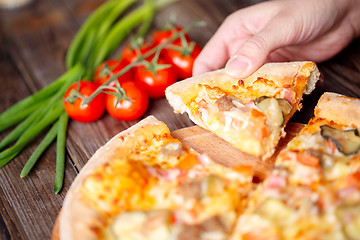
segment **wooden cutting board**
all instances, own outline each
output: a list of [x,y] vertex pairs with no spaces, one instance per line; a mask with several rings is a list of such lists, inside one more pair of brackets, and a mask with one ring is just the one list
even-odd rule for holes
[[198,126],[189,127],[172,131],[172,136],[178,139],[185,145],[194,149],[200,153],[206,153],[214,160],[227,166],[244,165],[253,166],[255,172],[255,176],[261,179],[263,179],[272,165],[275,157],[280,150],[304,127],[304,124],[296,123],[289,123],[285,130],[287,133],[286,137],[281,140],[276,150],[274,156],[264,161],[257,157],[245,153],[235,148],[229,143],[210,132]]
[[[285,130],[287,134],[279,143],[276,152],[272,158],[263,161],[256,157],[245,153],[235,148],[229,143],[210,132],[198,126],[194,126],[180,129],[171,132],[172,136],[178,139],[185,145],[194,149],[200,153],[207,153],[210,157],[218,162],[227,166],[244,165],[253,166],[255,178],[262,180],[271,168],[275,157],[281,149],[283,149],[286,145],[304,126],[304,124],[296,123],[288,123],[288,124]],[[54,226],[52,237],[52,240],[59,240],[59,218],[58,216]]]

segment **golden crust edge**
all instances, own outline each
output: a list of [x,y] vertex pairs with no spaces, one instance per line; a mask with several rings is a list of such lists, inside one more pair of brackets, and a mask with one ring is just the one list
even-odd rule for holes
[[[249,77],[242,80],[245,84],[245,86],[250,85],[260,77],[274,79],[274,81],[277,86],[281,86],[297,84],[301,85],[301,83],[295,82],[300,79],[300,81],[307,81],[303,93],[309,94],[314,90],[316,83],[319,79],[320,73],[315,63],[310,61],[300,61],[298,62],[270,63],[265,64]],[[186,104],[196,95],[198,90],[197,87],[199,83],[213,86],[227,84],[230,90],[229,86],[238,84],[239,79],[230,76],[226,74],[225,69],[220,69],[180,81],[168,87],[165,92],[166,97],[169,103],[173,108],[175,112],[182,113],[186,112],[191,120],[196,124],[206,129],[208,129],[203,123],[194,116],[193,116],[191,111]],[[307,78],[296,78],[300,75],[307,76]],[[259,156],[262,154],[255,154],[255,156]],[[265,153],[264,158],[268,157]]]
[[85,165],[73,182],[65,197],[59,220],[59,236],[61,240],[64,239],[69,240],[74,239],[78,240],[85,239],[97,239],[96,234],[90,229],[90,225],[102,224],[99,220],[101,216],[98,212],[91,208],[81,197],[79,192],[84,181],[92,172],[97,167],[109,161],[116,153],[116,149],[124,145],[125,145],[121,139],[123,137],[129,136],[139,129],[148,125],[157,125],[165,131],[169,131],[166,125],[162,122],[158,120],[153,116],[149,116],[131,127],[119,133],[112,138],[103,146],[98,149]]
[[185,95],[191,95],[196,89],[198,83],[211,85],[211,87],[216,85],[225,86],[230,89],[232,85],[237,85],[240,79],[246,86],[250,86],[259,78],[265,78],[272,79],[278,88],[294,84],[295,79],[300,75],[309,76],[303,80],[307,80],[306,88],[304,90],[304,94],[310,94],[315,87],[315,85],[319,78],[320,73],[315,63],[308,61],[300,61],[298,62],[266,63],[250,76],[244,79],[235,78],[225,73],[225,69],[220,69],[197,76],[192,77],[178,82],[168,87],[165,92],[167,97],[170,93],[180,95],[184,100]]
[[320,98],[315,108],[314,112],[315,116],[319,118],[323,118],[329,121],[333,121],[340,124],[348,126],[359,128],[360,126],[360,99],[353,98],[342,95],[337,93],[329,92],[325,92]]

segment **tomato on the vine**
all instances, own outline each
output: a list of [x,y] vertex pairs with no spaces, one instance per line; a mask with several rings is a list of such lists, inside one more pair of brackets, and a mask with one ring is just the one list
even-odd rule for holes
[[[135,69],[134,74],[135,82],[140,84],[144,86],[150,98],[160,98],[165,96],[165,89],[177,81],[177,77],[175,71],[171,65],[167,68],[156,70],[156,76],[151,70],[147,70],[145,66],[140,66]],[[157,62],[160,64],[166,64],[166,62],[161,59]]]
[[[169,29],[158,30],[153,33],[152,37],[154,44],[154,45],[158,45],[163,43],[173,36],[174,33],[183,30],[183,28],[179,26],[175,25],[176,26],[173,26]],[[188,41],[190,40],[188,35],[186,34],[185,33],[185,37]],[[178,40],[179,39],[175,40],[178,41]]]
[[[79,96],[72,104],[67,101],[64,101],[64,106],[65,110],[69,116],[71,118],[78,121],[83,122],[90,122],[94,121],[98,119],[102,116],[105,111],[105,93],[100,93],[86,106],[81,105],[83,101]],[[77,90],[84,97],[89,97],[99,86],[99,84],[93,82],[87,81],[78,81],[80,82],[73,83],[67,90],[64,96],[64,99],[69,98],[71,90]]]
[[191,77],[192,77],[192,72],[193,64],[195,60],[200,53],[201,51],[201,47],[197,44],[195,43],[193,50],[190,54],[185,54],[185,55],[181,52],[176,50],[170,49],[166,49],[166,47],[163,51],[163,54],[164,58],[172,64],[176,72],[176,73],[180,79],[185,79]]
[[[94,82],[98,83],[100,85],[104,84],[110,77],[110,73],[106,72],[110,70],[112,74],[116,74],[120,72],[128,63],[124,60],[109,59],[99,65],[95,72],[94,77]],[[132,70],[130,70],[125,73],[117,78],[119,82],[121,82],[127,80],[132,80],[133,76]],[[115,82],[114,81],[109,84],[111,86],[115,86]]]
[[[137,51],[129,44],[125,46],[122,52],[122,59],[128,63],[128,64],[134,62],[138,56],[139,55]],[[139,50],[140,54],[144,54],[153,48],[153,45],[150,44],[146,42],[139,47]]]
[[141,86],[132,81],[127,81],[120,83],[120,84],[124,91],[126,96],[131,100],[122,99],[117,103],[118,100],[116,96],[110,94],[106,94],[106,109],[109,114],[113,117],[119,120],[123,120],[130,121],[135,120],[141,117],[146,111],[149,103],[149,99],[146,90]]

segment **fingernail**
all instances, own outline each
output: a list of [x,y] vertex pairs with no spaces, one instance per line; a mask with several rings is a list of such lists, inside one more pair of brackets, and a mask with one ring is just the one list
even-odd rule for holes
[[245,72],[246,74],[248,67],[249,69],[249,60],[245,57],[241,55],[236,55],[232,57],[231,57],[229,61],[227,63],[225,67],[226,72],[230,75],[233,76],[240,76],[244,75]]

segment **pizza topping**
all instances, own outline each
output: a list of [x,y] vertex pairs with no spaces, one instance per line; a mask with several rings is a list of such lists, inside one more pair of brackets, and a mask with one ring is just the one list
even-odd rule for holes
[[160,154],[162,154],[168,157],[168,156],[172,156],[179,157],[185,153],[185,151],[182,144],[179,142],[169,142],[169,143],[161,147],[160,152],[161,150]]
[[255,103],[258,109],[263,113],[269,118],[271,123],[276,124],[274,125],[282,127],[285,123],[285,116],[289,114],[290,113],[292,108],[288,101],[284,99],[279,98],[279,99],[274,98],[265,96],[255,99]]
[[168,181],[172,181],[178,179],[181,174],[181,172],[179,169],[175,168],[170,168],[165,170],[158,167],[148,167],[147,169],[150,175],[153,177],[160,179],[164,179]]
[[230,108],[236,107],[232,101],[229,97],[224,96],[220,98],[221,99],[216,100],[216,104],[217,104],[219,110],[222,111],[228,111],[232,109]]
[[213,175],[208,176],[203,178],[199,178],[191,179],[187,181],[179,186],[179,192],[182,197],[183,195],[185,199],[193,198],[199,200],[203,197],[207,195],[213,195],[221,193],[222,190],[223,192],[224,187],[224,183],[223,179],[214,175]]
[[199,101],[204,100],[208,103],[212,103],[224,96],[227,95],[218,87],[210,87],[209,85],[205,85],[199,84],[199,89],[200,87],[199,93],[197,98],[195,98],[195,102],[201,102]]
[[228,238],[228,233],[233,224],[232,220],[230,225],[227,219],[223,216],[215,216],[210,218],[199,224],[193,225],[185,225],[178,234],[176,239],[179,240],[200,239],[223,240]]
[[[274,108],[278,113],[273,114],[270,108],[268,115],[280,116],[277,124],[271,124],[275,120],[271,120],[265,113],[260,111],[254,100],[248,97],[246,101],[230,95],[224,92],[219,88],[206,85],[199,85],[200,90],[198,96],[191,102],[189,106],[203,123],[210,131],[217,132],[220,128],[223,133],[231,135],[233,131],[241,131],[243,134],[263,142],[268,135],[270,140],[274,131],[274,136],[278,133],[272,129],[267,128],[278,128],[285,121],[282,115],[288,113],[291,107],[287,101],[283,99],[275,100]],[[227,137],[224,135],[224,139],[231,139],[231,136]]]
[[263,97],[256,99],[255,102],[259,110],[266,115],[270,122],[276,125],[277,126],[281,126],[283,123],[284,119],[279,105],[275,98],[266,97]]
[[358,205],[342,206],[338,207],[336,210],[336,215],[343,225],[343,229],[344,233],[348,239],[357,239],[360,235],[360,213],[359,215],[360,209],[360,204],[356,204]]
[[[333,163],[331,167],[325,168],[324,172],[324,176],[326,179],[327,180],[334,180],[339,179],[347,175],[348,174],[350,169],[348,165],[345,161],[341,161],[341,159],[333,159]],[[330,158],[325,155],[324,154],[324,158]]]
[[288,101],[284,99],[279,98],[275,99],[277,100],[281,110],[283,113],[283,114],[287,115],[290,114],[290,113],[292,109],[292,107]]
[[256,213],[267,218],[268,219],[273,221],[276,222],[286,221],[286,219],[290,218],[293,212],[293,210],[291,209],[284,203],[281,200],[273,198],[268,198],[256,209]]
[[169,227],[170,212],[165,210],[153,210],[151,211],[134,211],[124,212],[117,216],[113,224],[109,228],[104,231],[104,239],[126,239],[149,240],[161,240],[170,239],[171,233]]
[[282,98],[287,101],[287,102],[291,104],[295,104],[297,100],[295,99],[297,99],[297,95],[295,91],[289,88],[286,88],[282,90],[280,96],[281,94],[281,98]]
[[[315,159],[309,158],[311,159],[305,159],[299,158],[296,155],[296,161],[294,166],[289,165],[292,171],[290,175],[289,176],[289,181],[296,184],[309,185],[319,182],[321,179],[321,168],[317,167],[313,167],[317,164]],[[303,160],[306,164],[299,162]]]
[[265,182],[264,183],[264,188],[267,189],[275,189],[282,188],[286,186],[287,182],[286,178],[278,175],[271,175],[267,177]]
[[359,133],[357,129],[346,130],[342,130],[328,126],[329,125],[324,125],[320,127],[321,129],[321,136],[326,139],[329,140],[335,144],[338,150],[346,156],[358,153],[360,149],[360,138]]
[[315,168],[319,167],[320,163],[320,159],[317,157],[305,151],[306,152],[300,153],[299,153],[296,155],[297,159],[297,161],[304,165]]
[[154,240],[158,240],[175,239],[180,240],[199,239],[223,240],[227,239],[235,221],[235,215],[231,212],[226,212],[219,215],[216,215],[195,224],[186,224],[181,218],[174,221],[174,217],[177,217],[177,211],[173,212],[166,210],[152,210],[148,211],[131,211],[125,212],[117,216],[113,224],[103,232],[103,239],[119,239]]
[[192,179],[180,185],[178,190],[180,195],[186,199],[192,198],[197,199],[197,200],[202,198],[203,194],[201,186],[202,184],[202,180],[201,178],[199,179]]

